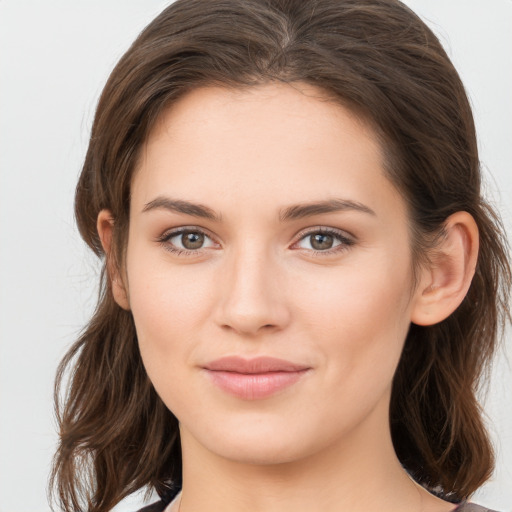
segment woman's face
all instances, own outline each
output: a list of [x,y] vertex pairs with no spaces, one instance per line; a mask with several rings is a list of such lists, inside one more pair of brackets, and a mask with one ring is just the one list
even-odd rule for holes
[[[161,117],[145,144],[133,183],[126,274],[127,301],[134,317],[143,361],[150,378],[163,401],[178,418],[183,442],[232,460],[261,463],[293,461],[329,449],[372,443],[388,435],[388,407],[392,380],[408,329],[415,302],[408,220],[405,203],[383,172],[383,155],[371,130],[345,109],[324,100],[319,90],[304,84],[271,84],[238,91],[213,87],[197,89],[181,99]],[[252,360],[263,356],[285,360],[274,366]],[[243,359],[243,363],[217,360],[233,356]]]

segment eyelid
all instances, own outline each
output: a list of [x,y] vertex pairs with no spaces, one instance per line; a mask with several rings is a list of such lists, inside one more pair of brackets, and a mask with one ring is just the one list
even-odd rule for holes
[[310,234],[319,232],[324,233],[333,234],[345,239],[349,239],[355,241],[355,236],[349,232],[345,230],[328,226],[322,225],[315,225],[302,229],[295,235],[296,241]]
[[319,233],[331,235],[341,242],[340,244],[330,249],[322,250],[315,250],[300,248],[294,249],[307,252],[316,256],[319,255],[330,255],[346,250],[351,246],[355,244],[356,241],[354,236],[346,231],[335,228],[323,226],[313,226],[300,231],[296,236],[291,248],[295,246],[301,241],[309,236]]
[[181,226],[168,229],[164,231],[161,235],[156,238],[156,241],[160,243],[168,251],[175,254],[181,254],[196,255],[201,254],[204,250],[211,249],[211,247],[206,247],[195,249],[182,249],[178,247],[171,247],[169,241],[176,236],[179,236],[180,234],[189,232],[194,233],[199,233],[210,239],[215,245],[220,245],[215,238],[209,231],[201,227],[188,225],[189,226]]
[[[355,243],[355,237],[349,233],[343,230],[335,228],[323,226],[314,226],[303,229],[295,236],[295,240],[290,247],[291,249],[303,251],[316,256],[331,255],[346,250]],[[220,245],[214,236],[207,230],[201,227],[188,225],[171,228],[165,231],[161,235],[157,237],[156,241],[162,244],[166,250],[174,254],[195,255],[201,254],[206,250],[213,248],[211,247],[203,247],[196,249],[183,249],[169,245],[169,240],[185,232],[199,233],[210,239],[216,246]],[[323,250],[319,250],[299,248],[294,248],[301,240],[318,233],[331,235],[341,243],[329,249]]]

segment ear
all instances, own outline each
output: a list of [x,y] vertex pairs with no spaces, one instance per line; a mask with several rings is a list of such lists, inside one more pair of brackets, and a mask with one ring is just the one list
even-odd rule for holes
[[97,223],[97,229],[106,257],[108,278],[111,283],[111,287],[114,299],[119,306],[126,310],[130,310],[127,288],[124,282],[121,274],[112,252],[112,243],[114,223],[114,219],[112,213],[108,210],[104,209],[98,214]]
[[444,236],[435,249],[430,264],[421,271],[420,282],[415,292],[411,321],[416,324],[426,326],[439,323],[453,313],[462,302],[468,291],[475,272],[478,254],[479,242],[478,228],[473,218],[469,213],[460,211],[450,216],[444,223]]

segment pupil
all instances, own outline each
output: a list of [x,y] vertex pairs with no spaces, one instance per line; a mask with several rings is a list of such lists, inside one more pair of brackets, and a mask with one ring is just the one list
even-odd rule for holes
[[182,242],[183,246],[187,249],[191,249],[191,250],[200,248],[204,242],[204,235],[197,233],[184,233],[182,236]]
[[311,244],[313,248],[320,250],[325,250],[331,248],[333,244],[333,236],[328,234],[316,234],[311,237]]

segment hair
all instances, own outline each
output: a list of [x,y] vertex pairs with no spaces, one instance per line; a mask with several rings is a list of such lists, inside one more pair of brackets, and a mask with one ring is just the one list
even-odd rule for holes
[[[420,484],[454,502],[467,498],[490,476],[495,462],[476,394],[487,372],[503,326],[510,319],[508,305],[511,277],[507,244],[500,218],[482,198],[480,168],[472,112],[460,78],[435,35],[409,8],[394,0],[176,0],[145,28],[113,70],[99,100],[86,157],[76,190],[75,214],[82,238],[103,261],[100,297],[92,319],[59,366],[55,388],[56,411],[60,428],[60,441],[49,484],[64,511],[105,511],[139,488],[155,489],[160,495],[181,486],[181,453],[177,419],[156,394],[141,361],[132,314],[115,304],[106,267],[109,259],[122,268],[126,246],[130,207],[130,187],[140,150],[160,114],[193,88],[214,85],[239,89],[278,81],[290,84],[300,82],[314,85],[368,123],[380,140],[385,156],[385,171],[408,205],[413,238],[411,243],[415,262],[423,259],[441,231],[446,218],[457,211],[469,211],[478,225],[481,248],[472,285],[460,307],[446,320],[428,327],[411,325],[393,383],[390,411],[390,426],[395,450],[402,464]],[[114,217],[113,255],[105,255],[95,226],[101,209],[109,209]],[[62,397],[63,383],[69,371],[69,381]]]

